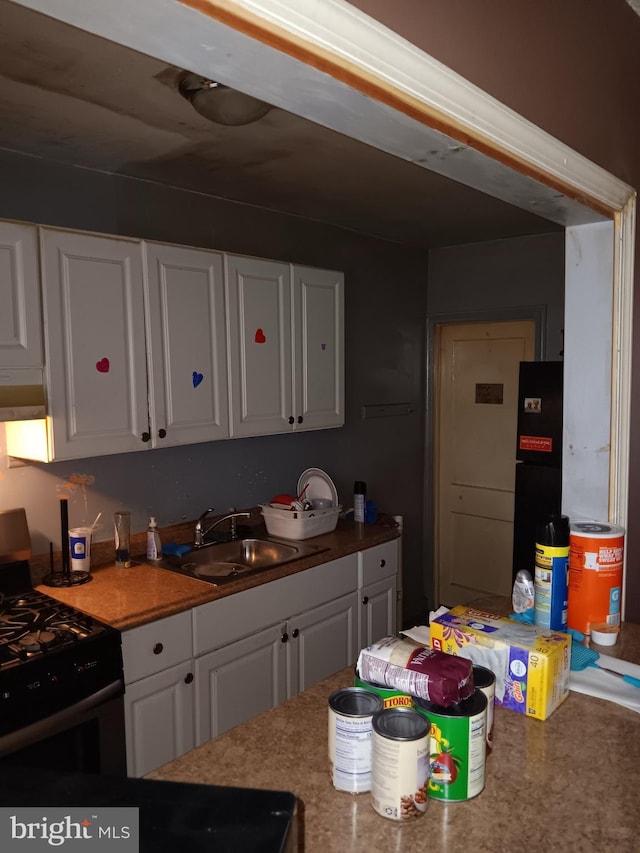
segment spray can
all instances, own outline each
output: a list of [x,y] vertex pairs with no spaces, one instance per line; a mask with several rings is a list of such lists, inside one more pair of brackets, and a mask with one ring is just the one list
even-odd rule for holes
[[535,591],[534,622],[536,626],[556,631],[566,631],[568,603],[568,566],[570,535],[569,518],[564,515],[553,514],[537,525],[535,549]]
[[366,494],[367,490],[365,481],[355,481],[354,486],[354,521],[357,523],[364,524],[365,520]]

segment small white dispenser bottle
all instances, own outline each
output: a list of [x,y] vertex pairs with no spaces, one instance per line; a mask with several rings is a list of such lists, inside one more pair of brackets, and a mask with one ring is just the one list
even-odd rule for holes
[[157,522],[155,517],[150,517],[147,533],[147,551],[146,555],[148,560],[158,560],[162,558],[162,553],[161,542],[157,527]]

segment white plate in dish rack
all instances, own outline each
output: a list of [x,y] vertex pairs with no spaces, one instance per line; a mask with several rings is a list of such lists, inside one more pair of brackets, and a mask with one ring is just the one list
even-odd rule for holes
[[308,468],[300,476],[297,486],[299,496],[304,490],[304,498],[310,501],[323,498],[331,500],[334,507],[338,505],[338,496],[336,487],[328,474],[318,468]]

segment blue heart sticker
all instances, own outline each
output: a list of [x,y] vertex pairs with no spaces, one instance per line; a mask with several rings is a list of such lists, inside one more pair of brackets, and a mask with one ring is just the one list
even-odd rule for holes
[[203,380],[203,374],[199,373],[195,370],[192,375],[192,380],[194,389],[195,388],[197,388]]

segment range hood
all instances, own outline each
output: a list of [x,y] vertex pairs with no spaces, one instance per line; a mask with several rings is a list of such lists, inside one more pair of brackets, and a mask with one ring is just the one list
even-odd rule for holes
[[43,373],[42,369],[17,369],[0,370],[0,422],[7,422],[39,419],[46,417],[46,396]]

